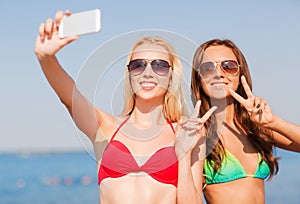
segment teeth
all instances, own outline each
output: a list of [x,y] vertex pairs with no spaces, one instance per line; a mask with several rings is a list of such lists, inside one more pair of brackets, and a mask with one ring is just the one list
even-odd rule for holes
[[145,88],[149,87],[153,87],[156,85],[154,83],[148,82],[145,82],[141,83],[142,87],[147,87]]
[[225,86],[227,84],[219,83],[215,83],[217,84],[212,84],[212,86],[221,87],[221,86]]

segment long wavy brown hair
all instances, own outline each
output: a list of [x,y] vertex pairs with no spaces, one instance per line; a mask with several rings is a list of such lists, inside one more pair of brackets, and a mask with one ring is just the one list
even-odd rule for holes
[[[198,70],[199,65],[201,64],[207,48],[213,46],[225,46],[231,49],[235,55],[240,66],[240,76],[244,75],[252,91],[252,82],[248,66],[245,57],[238,47],[231,41],[227,39],[223,40],[218,39],[214,39],[206,42],[199,46],[194,55],[191,84],[191,91],[192,89],[191,97],[194,105],[199,100],[201,100],[200,117],[202,117],[211,107],[211,102],[210,97],[206,95],[203,89],[201,81],[202,80]],[[261,127],[252,122],[247,111],[236,99],[234,102],[234,113],[235,111],[234,121],[235,125],[245,133],[257,151],[261,154],[262,158],[268,165],[270,169],[270,174],[269,179],[271,179],[273,175],[277,173],[279,169],[278,162],[278,158],[273,157],[274,140],[271,131]],[[216,174],[221,166],[225,154],[225,148],[218,136],[217,132],[215,116],[213,115],[205,124],[207,131],[207,160],[213,168]],[[248,98],[241,83],[240,82],[236,92],[243,97]]]

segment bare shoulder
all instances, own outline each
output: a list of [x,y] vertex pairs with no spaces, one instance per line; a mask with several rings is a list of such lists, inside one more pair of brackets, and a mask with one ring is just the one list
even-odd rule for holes
[[175,129],[176,129],[178,122],[173,122],[171,123],[174,128]]
[[100,136],[103,140],[109,140],[117,129],[121,122],[126,119],[126,117],[118,116],[114,116],[101,110],[97,109],[96,111],[96,115],[99,125],[99,127],[97,131],[96,138],[98,141]]

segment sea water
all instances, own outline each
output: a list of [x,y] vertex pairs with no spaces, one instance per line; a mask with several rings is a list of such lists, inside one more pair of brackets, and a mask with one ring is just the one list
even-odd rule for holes
[[[67,203],[78,204],[99,204],[99,188],[97,184],[97,171],[96,162],[93,157],[86,152],[69,152],[65,153],[28,153],[0,154],[0,204],[63,204]],[[300,155],[297,153],[291,153],[280,151],[278,155],[282,156],[280,163],[280,170],[277,176],[274,177],[272,181],[266,183],[266,203],[275,204],[300,204]]]
[[56,153],[14,154],[0,154],[0,204],[63,204],[67,203],[78,204],[99,204],[99,189],[97,183],[97,173],[96,162],[90,155],[85,152],[73,152],[71,153]]

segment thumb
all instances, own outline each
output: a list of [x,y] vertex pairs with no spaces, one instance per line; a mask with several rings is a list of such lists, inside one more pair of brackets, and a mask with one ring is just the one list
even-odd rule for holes
[[182,117],[177,123],[177,125],[175,129],[175,132],[178,132],[182,127],[184,125],[188,122],[189,119],[186,117]]
[[63,43],[64,45],[63,46],[67,45],[74,41],[79,39],[79,37],[77,36],[70,36],[72,37],[68,37],[63,39]]

